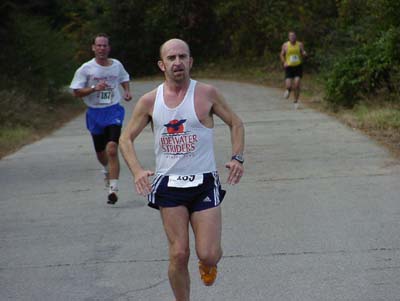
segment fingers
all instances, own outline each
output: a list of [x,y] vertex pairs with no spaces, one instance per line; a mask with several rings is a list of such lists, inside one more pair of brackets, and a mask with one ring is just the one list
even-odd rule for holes
[[136,181],[135,182],[136,189],[139,195],[146,196],[151,193],[151,185],[147,178],[142,178]]
[[101,81],[101,82],[97,84],[99,90],[101,91],[106,89],[110,87],[109,86],[105,81]]
[[126,101],[130,101],[132,98],[132,96],[130,92],[125,92],[124,97],[124,98]]
[[146,196],[150,194],[151,192],[151,184],[148,177],[154,175],[154,172],[148,171],[144,171],[140,176],[139,175],[135,181],[135,183],[136,189],[139,195]]
[[228,184],[233,185],[237,184],[240,180],[243,175],[244,170],[242,164],[238,162],[233,163],[231,162],[230,162],[226,164],[226,167],[229,168],[229,172],[227,182]]

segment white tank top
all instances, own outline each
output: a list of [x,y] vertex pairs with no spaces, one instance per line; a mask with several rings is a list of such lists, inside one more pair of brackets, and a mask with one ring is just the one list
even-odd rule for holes
[[163,92],[164,84],[162,84],[158,87],[153,112],[153,118],[155,145],[156,169],[156,173],[166,175],[190,175],[206,173],[216,171],[216,166],[214,154],[213,129],[205,127],[199,120],[196,114],[194,104],[194,94],[196,81],[191,80],[189,87],[183,100],[176,108],[170,108],[165,104]]

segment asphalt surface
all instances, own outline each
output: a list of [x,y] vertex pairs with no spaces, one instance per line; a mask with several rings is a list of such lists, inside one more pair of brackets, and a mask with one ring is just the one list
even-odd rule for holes
[[[219,275],[214,287],[204,287],[199,279],[194,248],[189,265],[192,281],[192,300],[227,300],[231,301],[276,300],[358,300],[362,301],[400,300],[400,164],[386,150],[362,134],[343,125],[330,117],[306,108],[295,111],[279,90],[235,82],[212,81],[222,92],[227,100],[244,121],[246,129],[245,175],[241,183],[235,186],[224,185],[228,192],[223,204],[223,240],[224,256],[219,265]],[[126,165],[121,160],[120,201],[114,206],[107,205],[102,176],[94,155],[92,144],[84,125],[84,116],[80,116],[48,137],[24,148],[0,161],[0,300],[131,300],[156,301],[173,300],[167,277],[167,244],[158,212],[147,207],[145,199],[135,193]],[[223,165],[231,155],[229,130],[218,120],[215,126],[217,163],[224,183],[227,175]],[[147,127],[137,143],[138,154],[145,167],[154,167],[151,130]],[[125,105],[128,117],[136,98],[159,84],[150,82],[133,82],[134,102]]]

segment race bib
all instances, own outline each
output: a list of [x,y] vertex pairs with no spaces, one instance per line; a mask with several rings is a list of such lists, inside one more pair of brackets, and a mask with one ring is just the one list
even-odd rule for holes
[[171,175],[169,176],[168,187],[184,188],[195,187],[199,186],[199,185],[203,184],[203,174],[199,174],[197,175],[188,175],[184,176],[178,175]]
[[295,63],[300,62],[300,59],[298,55],[290,55],[289,60],[291,63]]
[[111,103],[112,95],[112,90],[104,90],[99,92],[99,103],[104,104],[109,104]]

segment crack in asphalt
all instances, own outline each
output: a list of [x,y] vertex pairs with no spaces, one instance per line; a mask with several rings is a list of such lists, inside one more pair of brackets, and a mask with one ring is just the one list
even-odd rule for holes
[[[223,258],[227,259],[244,258],[242,259],[257,258],[277,257],[290,256],[297,256],[320,255],[343,255],[364,254],[376,252],[399,252],[400,248],[387,248],[383,247],[381,248],[374,248],[363,250],[343,250],[321,251],[311,251],[289,252],[276,252],[265,254],[248,255],[242,254],[224,255]],[[77,263],[62,263],[58,264],[36,265],[25,265],[5,267],[0,267],[0,271],[20,269],[36,269],[59,268],[65,267],[88,266],[92,266],[110,264],[120,264],[143,263],[169,262],[169,259],[165,258],[163,259],[141,259],[100,261],[96,261]]]
[[153,284],[151,284],[142,288],[133,289],[122,293],[116,294],[111,296],[111,299],[114,300],[118,298],[124,297],[128,298],[132,298],[134,297],[129,295],[132,293],[135,293],[152,289],[168,281],[168,278],[166,278]]

